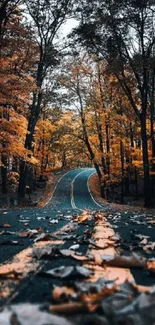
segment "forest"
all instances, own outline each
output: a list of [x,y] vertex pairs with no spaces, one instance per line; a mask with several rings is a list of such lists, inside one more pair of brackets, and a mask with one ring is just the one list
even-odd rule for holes
[[[17,197],[19,201],[34,190],[39,182],[47,180],[50,174],[60,169],[66,170],[79,167],[95,167],[99,179],[102,197],[113,200],[113,194],[119,183],[121,190],[120,200],[123,204],[124,197],[132,191],[136,200],[139,194],[139,182],[142,189],[144,206],[149,208],[154,207],[155,189],[155,5],[153,0],[91,0],[16,0],[0,0],[0,7],[0,158],[0,183],[2,200],[9,193]],[[67,27],[73,19],[77,23],[68,32]]]

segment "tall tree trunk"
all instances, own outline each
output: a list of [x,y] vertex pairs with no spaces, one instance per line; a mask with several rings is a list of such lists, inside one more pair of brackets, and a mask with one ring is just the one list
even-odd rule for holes
[[155,91],[155,69],[153,69],[152,74],[151,85],[150,102],[150,118],[151,132],[151,136],[152,154],[152,164],[151,169],[152,173],[151,177],[152,187],[152,197],[155,201],[154,197],[155,193],[155,105],[154,101]]
[[110,155],[109,157],[110,153],[110,146],[109,131],[109,119],[107,118],[105,123],[106,135],[106,166],[108,177],[109,179],[110,177]]
[[104,175],[105,173],[106,175],[106,164],[104,155],[103,144],[102,128],[102,126],[100,120],[100,114],[97,114],[96,110],[95,113],[95,120],[96,124],[97,132],[99,143],[99,147],[101,154],[101,162]]
[[124,201],[124,148],[122,140],[120,140],[120,150],[121,166],[121,202],[123,205]]
[[7,158],[6,154],[3,154],[2,152],[1,158],[1,162],[2,164],[1,169],[2,185],[2,194],[6,194],[8,192],[7,185]]
[[152,195],[150,178],[149,170],[149,166],[148,149],[147,137],[146,126],[146,117],[143,111],[143,113],[141,116],[141,133],[142,143],[143,161],[144,181],[144,201],[145,207],[151,208],[153,205]]
[[[39,117],[40,111],[40,107],[42,99],[42,94],[40,93],[39,92],[38,97],[35,93],[33,96],[33,103],[31,107],[31,113],[29,119],[28,128],[28,132],[26,136],[25,144],[25,148],[33,152],[33,144],[35,127]],[[31,186],[28,183],[28,180],[31,173],[31,178],[32,176],[33,175],[31,171],[32,167],[28,166],[28,165],[25,161],[21,161],[20,170],[20,177],[19,182],[18,193],[19,197],[24,198],[24,197],[26,193],[26,186]],[[30,183],[32,184],[32,182],[29,182]],[[31,158],[31,153],[30,156]]]
[[65,148],[62,153],[62,164],[61,168],[64,169],[66,168],[67,162],[66,157],[66,153]]

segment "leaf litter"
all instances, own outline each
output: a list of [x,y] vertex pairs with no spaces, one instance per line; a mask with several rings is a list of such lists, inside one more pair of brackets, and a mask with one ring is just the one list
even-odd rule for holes
[[[115,281],[110,281],[104,278],[100,278],[95,282],[88,282],[93,272],[92,270],[83,266],[65,266],[61,265],[61,267],[48,270],[43,274],[45,275],[66,280],[73,277],[75,279],[74,283],[67,282],[67,285],[60,287],[54,287],[48,312],[42,310],[43,306],[39,305],[27,304],[12,305],[4,310],[0,314],[0,325],[2,320],[6,319],[6,325],[15,324],[27,325],[32,324],[42,325],[46,324],[59,325],[87,325],[91,324],[104,325],[153,325],[155,322],[155,287],[143,287],[130,282],[125,282],[119,286]],[[82,261],[88,261],[93,264],[98,264],[105,268],[108,266],[112,267],[129,268],[127,267],[144,269],[155,274],[155,260],[145,258],[139,254],[134,253],[127,255],[119,254],[109,255],[103,254],[107,247],[98,245],[94,239],[87,238],[87,232],[89,236],[93,233],[86,231],[80,238],[81,244],[87,242],[95,248],[96,252],[83,255],[74,251],[75,247],[79,249],[79,244],[74,244],[68,249],[63,249],[58,246],[47,245],[41,248],[34,247],[32,253],[33,257],[39,258],[57,257],[62,256],[65,258],[70,257]],[[154,250],[154,243],[149,241],[149,236],[138,234],[139,245],[150,250]],[[59,239],[64,239],[68,240],[76,238],[78,241],[78,236],[68,235],[68,232],[75,231],[75,227],[69,227],[65,233],[59,233]],[[52,234],[45,233],[40,229],[40,234],[34,240],[35,243],[46,240],[51,240]],[[77,215],[74,219],[74,222],[83,223],[90,220],[90,216],[88,213],[83,215],[81,219]],[[120,239],[117,234],[110,238],[113,242],[112,246],[119,245]],[[103,213],[95,214],[95,222],[103,221]],[[21,237],[27,236],[28,231],[22,232]],[[119,220],[121,215],[115,215],[115,220]],[[87,282],[77,281],[86,278]],[[7,276],[19,276],[13,273]],[[34,231],[35,236],[39,233]],[[25,318],[25,309],[27,314]],[[35,310],[36,316],[33,315]],[[60,318],[59,314],[63,315]]]

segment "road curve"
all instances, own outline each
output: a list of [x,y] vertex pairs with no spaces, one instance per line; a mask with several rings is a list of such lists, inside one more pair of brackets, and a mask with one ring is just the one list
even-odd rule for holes
[[103,207],[97,203],[91,195],[88,182],[91,175],[95,174],[95,169],[93,168],[81,168],[79,169],[73,170],[68,172],[64,175],[60,179],[56,187],[53,195],[51,199],[48,203],[48,207],[50,206],[55,208],[56,209],[75,209],[79,210],[92,209],[99,209]]

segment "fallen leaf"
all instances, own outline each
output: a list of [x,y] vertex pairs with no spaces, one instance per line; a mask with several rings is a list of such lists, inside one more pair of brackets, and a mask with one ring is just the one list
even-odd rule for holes
[[151,261],[147,261],[147,269],[152,272],[155,273],[155,260],[149,260]]
[[34,239],[34,242],[42,241],[46,241],[51,239],[50,235],[45,233],[42,233],[42,234],[38,236],[38,237]]
[[103,264],[114,266],[128,268],[134,267],[135,268],[145,268],[147,264],[147,262],[146,258],[143,257],[138,255],[139,254],[133,254],[130,256],[116,255],[112,256],[108,255],[101,255],[102,259],[102,265],[105,265]]
[[88,277],[92,275],[93,275],[93,271],[89,270],[90,269],[81,266],[77,266],[75,267],[77,271],[77,272],[84,276],[84,277]]
[[75,289],[71,288],[65,286],[61,287],[56,286],[53,291],[52,293],[53,297],[56,301],[59,301],[63,299],[64,301],[64,297],[66,299],[67,297],[67,299],[71,298],[75,298],[76,295],[74,290]]
[[58,220],[57,219],[53,219],[49,221],[49,224],[57,224],[58,222]]
[[61,249],[60,252],[62,255],[68,257],[73,255],[73,250],[67,249]]
[[70,246],[69,250],[70,249],[71,250],[75,250],[79,249],[80,245],[78,244],[77,244]]
[[145,238],[139,243],[145,245],[146,245],[148,241],[147,238]]
[[53,257],[57,255],[58,253],[58,249],[55,247],[48,245],[49,246],[41,247],[42,248],[35,247],[33,248],[31,256],[36,257],[36,258],[40,259],[44,257]]
[[51,313],[62,314],[71,314],[79,312],[77,311],[82,311],[86,310],[86,308],[82,302],[68,302],[70,303],[66,303],[58,305],[54,305],[49,307],[49,311],[53,312]]
[[10,224],[6,223],[0,226],[2,228],[10,228],[12,226]]
[[30,233],[28,232],[30,231],[22,231],[17,234],[21,237],[28,237]]
[[60,266],[62,267],[55,268],[45,272],[45,274],[53,276],[53,277],[64,278],[68,277],[68,276],[73,272],[74,268],[73,266],[64,267],[66,266]]
[[17,279],[23,274],[20,272],[15,271],[17,270],[7,270],[6,268],[6,271],[2,270],[4,271],[0,271],[0,278],[10,278]]
[[76,253],[72,253],[71,257],[77,260],[82,261],[88,261],[89,259],[87,256],[75,254]]
[[86,211],[84,211],[81,216],[74,220],[78,221],[78,223],[81,223],[87,220],[90,216],[90,214]]
[[61,266],[57,268],[55,268],[45,272],[41,272],[41,274],[47,275],[59,278],[65,278],[74,276],[75,278],[82,277],[88,277],[92,275],[93,273],[94,272],[84,267],[80,266]]
[[146,236],[141,234],[137,234],[133,236],[140,239],[141,240],[150,238],[148,237],[150,236]]
[[148,244],[143,247],[144,250],[146,251],[151,250],[151,251],[155,250],[155,242],[152,242]]

